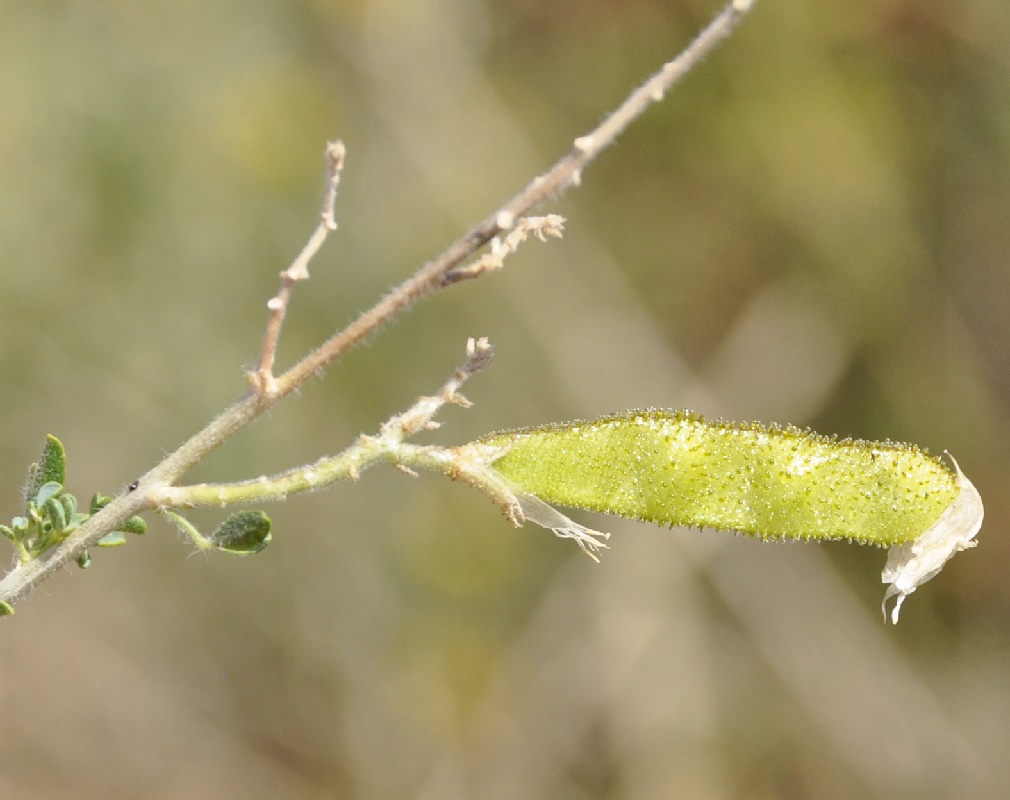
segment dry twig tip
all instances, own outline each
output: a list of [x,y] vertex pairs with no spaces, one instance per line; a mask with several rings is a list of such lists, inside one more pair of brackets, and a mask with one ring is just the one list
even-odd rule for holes
[[346,150],[342,141],[338,140],[327,144],[325,155],[327,167],[323,206],[319,223],[302,250],[287,269],[281,273],[282,283],[277,295],[269,300],[267,304],[270,315],[264,336],[258,368],[250,377],[250,383],[258,394],[268,396],[276,394],[277,384],[273,374],[273,370],[280,333],[295,283],[309,278],[308,266],[330,233],[338,228],[335,218],[335,205],[337,190],[345,158]]

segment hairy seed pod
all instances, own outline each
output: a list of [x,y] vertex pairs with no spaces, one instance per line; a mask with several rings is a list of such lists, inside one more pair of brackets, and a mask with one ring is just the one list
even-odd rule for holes
[[912,445],[831,438],[795,428],[707,421],[701,415],[683,411],[650,410],[625,412],[597,419],[501,432],[484,437],[480,443],[508,448],[492,465],[517,490],[560,505],[593,510],[668,525],[685,525],[735,531],[767,539],[844,539],[884,546],[909,543],[932,526],[960,495],[958,474],[937,458]]

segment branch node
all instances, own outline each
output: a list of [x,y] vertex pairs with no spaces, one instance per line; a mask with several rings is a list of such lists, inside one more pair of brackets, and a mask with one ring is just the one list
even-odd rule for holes
[[489,252],[469,264],[452,269],[443,278],[443,285],[477,277],[486,272],[494,271],[502,268],[506,257],[517,251],[519,247],[531,234],[542,242],[546,242],[548,237],[561,238],[565,219],[559,215],[549,214],[544,216],[534,217],[524,217],[515,221],[513,228],[504,239],[496,236],[489,240]]
[[278,385],[276,380],[271,371],[261,368],[254,371],[246,373],[248,383],[258,397],[269,399],[275,397],[278,392]]
[[495,220],[499,229],[503,231],[510,230],[515,223],[516,215],[510,210],[504,209],[497,212]]
[[338,140],[327,144],[325,152],[326,168],[326,183],[320,221],[300,253],[281,274],[282,283],[277,295],[269,300],[267,304],[270,314],[263,341],[259,363],[252,386],[262,396],[272,397],[277,393],[278,387],[273,375],[273,369],[279,337],[295,283],[309,278],[309,264],[321,247],[330,232],[336,230],[335,209],[336,194],[344,162],[346,151],[344,144]]

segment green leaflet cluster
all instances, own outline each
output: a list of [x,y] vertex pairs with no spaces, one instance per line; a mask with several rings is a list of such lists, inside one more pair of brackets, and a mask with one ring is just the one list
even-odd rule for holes
[[[0,532],[14,544],[21,564],[32,561],[63,540],[94,514],[110,502],[112,498],[96,493],[91,499],[87,513],[79,511],[77,498],[65,490],[66,457],[64,447],[58,438],[49,434],[40,460],[29,467],[27,480],[23,492],[25,500],[25,512],[23,516],[15,516],[9,525],[0,525]],[[109,533],[98,542],[99,547],[113,547],[125,543],[127,533],[144,534],[147,525],[141,517],[132,517],[124,523],[121,529]],[[83,552],[77,562],[83,569],[90,563],[89,553]]]
[[[14,544],[20,564],[25,564],[37,558],[64,540],[91,517],[113,501],[111,497],[97,493],[91,499],[86,513],[79,510],[77,498],[64,489],[66,477],[66,455],[62,442],[49,434],[40,460],[29,467],[27,480],[23,492],[25,499],[25,512],[23,516],[15,516],[9,525],[0,525],[0,533]],[[202,535],[181,516],[165,511],[193,540],[200,549],[217,549],[240,555],[255,553],[263,549],[271,539],[269,518],[261,512],[241,512],[228,517],[208,538]],[[146,532],[147,524],[140,516],[133,516],[124,522],[120,528],[105,535],[97,543],[97,547],[114,547],[126,543],[128,533],[139,535]],[[82,569],[90,565],[90,554],[84,550],[76,561]],[[13,608],[0,600],[0,616],[13,613]]]
[[496,433],[479,440],[483,444],[508,449],[492,466],[514,488],[549,502],[673,526],[684,525],[735,531],[767,539],[845,539],[887,547],[907,543],[932,527],[959,496],[958,475],[938,459],[909,444],[834,439],[796,428],[708,421],[701,415],[684,411],[649,410],[625,412],[602,418]]

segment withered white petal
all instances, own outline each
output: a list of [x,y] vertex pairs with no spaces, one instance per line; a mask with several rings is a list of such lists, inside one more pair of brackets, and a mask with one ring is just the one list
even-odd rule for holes
[[552,506],[544,502],[535,496],[513,490],[525,519],[552,531],[561,538],[572,538],[586,554],[598,562],[597,552],[601,549],[605,549],[609,546],[605,543],[610,534],[587,528],[572,520]]
[[976,546],[974,539],[981,527],[984,511],[979,493],[961,471],[956,461],[951,456],[957,475],[959,493],[956,499],[933,525],[912,542],[890,547],[881,582],[890,584],[885,593],[882,610],[887,621],[887,601],[896,594],[898,598],[891,613],[892,623],[897,624],[903,600],[919,586],[938,574],[946,562],[956,553]]

